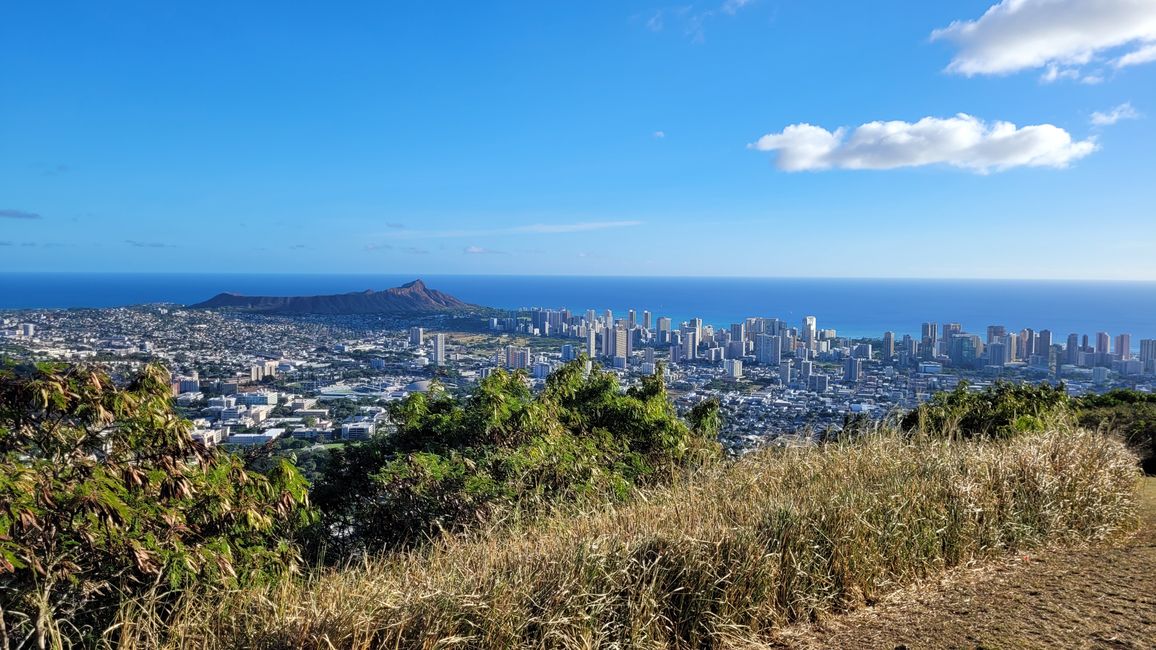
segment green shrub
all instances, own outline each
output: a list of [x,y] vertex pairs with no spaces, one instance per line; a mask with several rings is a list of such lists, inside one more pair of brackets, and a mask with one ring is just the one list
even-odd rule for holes
[[178,591],[192,585],[248,586],[295,568],[299,559],[294,537],[311,520],[305,482],[290,464],[282,462],[265,475],[248,471],[238,458],[206,448],[190,438],[188,423],[175,415],[171,407],[169,377],[165,370],[150,365],[126,387],[118,388],[105,373],[95,368],[43,366],[0,368],[0,605],[7,634],[14,639],[34,639],[39,647],[61,647],[76,642],[88,644],[107,627],[122,599],[156,591]]
[[1039,432],[1067,421],[1073,414],[1071,401],[1063,385],[1040,384],[1036,385],[999,382],[982,391],[972,391],[966,382],[961,382],[954,390],[936,393],[931,399],[905,415],[901,421],[901,426],[908,431],[917,431],[924,435],[970,438],[977,437],[1006,438],[1029,432]]
[[1130,390],[1116,390],[1100,395],[1085,395],[1076,400],[1077,416],[1081,425],[1089,428],[1109,430],[1118,433],[1140,457],[1142,467],[1147,474],[1156,474],[1156,395]]
[[435,535],[465,531],[481,522],[542,512],[553,504],[588,498],[616,499],[628,494],[633,487],[669,480],[678,470],[718,453],[716,438],[720,420],[718,403],[704,402],[690,414],[690,426],[678,417],[667,395],[660,373],[643,379],[640,385],[623,392],[614,374],[595,367],[587,373],[583,359],[553,372],[540,393],[532,394],[523,374],[498,371],[486,378],[465,399],[456,399],[438,391],[414,395],[390,407],[396,433],[333,451],[322,477],[315,486],[314,499],[324,515],[317,529],[317,548],[338,559],[360,551],[409,546]]

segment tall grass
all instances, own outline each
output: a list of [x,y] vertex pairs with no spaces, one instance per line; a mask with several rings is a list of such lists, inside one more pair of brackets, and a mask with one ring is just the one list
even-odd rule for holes
[[703,473],[673,488],[642,495],[629,505],[550,517],[534,527],[496,532],[471,540],[450,540],[421,552],[390,556],[261,589],[186,594],[175,616],[157,619],[146,602],[127,606],[110,644],[138,648],[701,648],[755,641],[770,628],[870,603],[897,587],[978,559],[1044,544],[1107,538],[1135,525],[1136,459],[1119,443],[1103,435],[1068,430],[1029,435],[1002,442],[911,440],[884,431],[859,442],[817,448],[767,451]]

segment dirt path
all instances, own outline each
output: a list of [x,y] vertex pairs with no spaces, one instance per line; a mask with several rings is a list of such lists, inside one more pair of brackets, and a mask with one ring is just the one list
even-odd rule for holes
[[1118,544],[1071,550],[1046,551],[981,569],[958,571],[938,583],[900,592],[877,607],[834,618],[813,626],[801,626],[783,630],[773,648],[885,648],[889,649],[958,648],[974,649],[1027,648],[1156,648],[1156,478],[1147,478],[1143,487],[1141,525],[1137,534]]

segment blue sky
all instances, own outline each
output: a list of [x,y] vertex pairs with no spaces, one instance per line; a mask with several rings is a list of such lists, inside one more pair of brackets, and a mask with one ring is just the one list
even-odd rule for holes
[[45,2],[13,4],[0,22],[0,270],[450,273],[1156,279],[1154,192],[1156,173],[1156,4],[1149,0],[1033,0],[930,2],[715,1],[680,5],[644,2],[263,3]]

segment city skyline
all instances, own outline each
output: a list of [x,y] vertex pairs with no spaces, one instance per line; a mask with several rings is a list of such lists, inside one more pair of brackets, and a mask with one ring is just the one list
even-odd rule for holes
[[1156,6],[1134,0],[850,4],[835,9],[779,0],[719,0],[679,7],[640,2],[569,5],[520,2],[497,7],[385,6],[360,2],[340,8],[248,6],[20,5],[0,27],[0,54],[7,62],[0,118],[0,272],[27,270],[157,272],[179,267],[234,272],[269,271],[572,275],[1156,280],[1156,259],[1145,253],[1156,237],[1149,196],[1156,93]]

